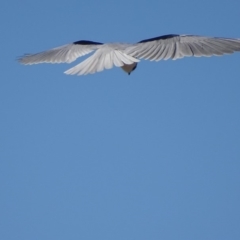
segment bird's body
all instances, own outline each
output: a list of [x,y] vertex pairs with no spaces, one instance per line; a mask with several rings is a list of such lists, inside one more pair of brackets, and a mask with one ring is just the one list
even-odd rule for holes
[[78,41],[42,52],[35,54],[28,54],[18,59],[20,63],[28,65],[42,63],[69,63],[75,61],[77,58],[94,51],[93,55],[74,67],[69,69],[64,73],[74,75],[72,74],[82,75],[99,72],[105,69],[109,69],[115,66],[120,67],[129,74],[137,67],[137,63],[142,59],[146,59],[152,61],[166,60],[171,59],[175,60],[180,58],[192,56],[199,57],[203,56],[207,57],[215,55],[218,56],[225,54],[230,54],[236,51],[240,51],[240,39],[228,38],[205,37],[190,35],[180,35],[172,34],[144,40],[134,44],[118,43],[103,43],[84,40]]

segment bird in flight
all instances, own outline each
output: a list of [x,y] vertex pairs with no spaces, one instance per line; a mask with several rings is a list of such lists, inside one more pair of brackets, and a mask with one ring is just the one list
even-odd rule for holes
[[102,71],[105,69],[111,69],[113,66],[120,67],[129,74],[136,69],[138,62],[142,59],[153,61],[166,60],[171,59],[175,60],[180,58],[193,56],[198,57],[219,56],[225,54],[230,54],[236,51],[240,51],[240,39],[228,38],[208,37],[192,35],[182,35],[171,34],[143,40],[134,44],[120,43],[103,43],[84,40],[78,41],[35,54],[26,54],[17,60],[21,63],[27,65],[42,63],[70,63],[74,61],[78,58],[94,51],[92,55],[82,62],[66,71],[65,72],[66,74],[75,75],[82,75],[91,74]]

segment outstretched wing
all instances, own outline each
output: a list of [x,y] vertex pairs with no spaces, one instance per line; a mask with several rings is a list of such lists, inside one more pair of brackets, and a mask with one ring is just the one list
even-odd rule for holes
[[[67,74],[73,75],[75,74],[80,75],[93,74],[93,73],[102,71],[105,69],[110,69],[115,65],[116,67],[120,67],[126,64],[129,65],[135,62],[139,62],[139,60],[122,52],[122,50],[118,50],[118,44],[108,44],[104,45],[100,48],[91,56],[84,61],[80,63],[72,68],[64,72]],[[119,45],[120,47],[121,49],[121,45]]]
[[196,57],[218,55],[229,54],[236,51],[240,51],[240,39],[223,38],[195,36],[193,35],[166,35],[154,38],[143,40],[137,43],[132,46],[126,48],[124,52],[129,55],[138,58],[148,59],[152,61],[157,61],[162,60],[173,59],[173,60],[185,57],[194,56]]
[[18,61],[23,64],[28,65],[42,63],[70,63],[76,60],[77,58],[87,54],[99,48],[102,44],[102,43],[95,42],[82,40],[81,41],[73,42],[75,43],[65,45],[35,54],[27,54],[19,58]]

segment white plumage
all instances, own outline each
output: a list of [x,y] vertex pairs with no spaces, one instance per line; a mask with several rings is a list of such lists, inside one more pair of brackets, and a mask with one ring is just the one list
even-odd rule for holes
[[206,37],[190,35],[178,35],[172,34],[144,40],[134,44],[116,43],[109,43],[105,44],[97,42],[83,40],[51,49],[50,50],[34,54],[27,54],[19,58],[18,61],[23,64],[28,65],[42,63],[71,63],[80,57],[95,51],[94,54],[82,62],[66,71],[65,73],[73,75],[74,74],[81,75],[92,74],[103,70],[112,68],[113,66],[120,67],[129,74],[137,67],[137,63],[142,59],[153,61],[166,60],[171,59],[175,60],[180,58],[192,56],[199,57],[203,56],[208,57],[213,55],[218,56],[225,54],[230,54],[236,51],[240,51],[240,39],[226,38]]

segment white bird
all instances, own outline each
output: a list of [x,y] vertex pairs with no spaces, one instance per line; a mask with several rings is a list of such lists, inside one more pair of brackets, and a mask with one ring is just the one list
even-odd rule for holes
[[70,63],[81,57],[95,50],[94,54],[82,62],[66,71],[64,73],[73,75],[74,74],[81,75],[92,74],[103,70],[112,68],[114,65],[121,68],[130,75],[131,72],[135,70],[140,59],[146,59],[152,61],[166,60],[171,59],[175,60],[180,58],[192,56],[199,57],[203,56],[207,57],[215,55],[218,56],[225,54],[230,54],[236,51],[240,51],[240,39],[228,38],[207,37],[191,35],[181,35],[171,34],[143,40],[135,44],[117,43],[107,43],[105,44],[97,42],[82,40],[78,41],[42,52],[34,54],[27,54],[19,58],[18,61],[23,64],[28,65],[42,63]]

